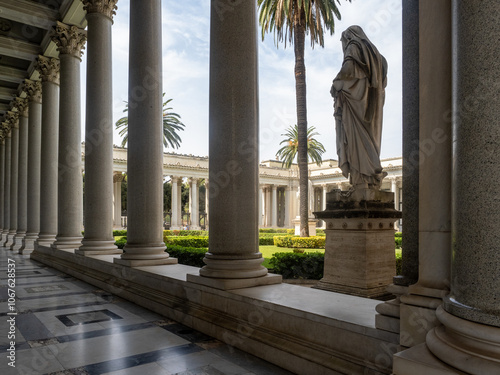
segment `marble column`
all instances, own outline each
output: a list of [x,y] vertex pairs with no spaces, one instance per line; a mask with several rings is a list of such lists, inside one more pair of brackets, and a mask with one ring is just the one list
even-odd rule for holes
[[328,188],[327,184],[322,184],[322,210],[325,210],[326,208],[326,196]]
[[263,226],[264,225],[263,214],[263,202],[264,204],[263,195],[263,188],[260,184],[259,186],[259,190],[258,194],[259,202],[258,201],[259,206],[259,210],[258,217],[259,227]]
[[75,253],[81,255],[110,254],[122,254],[122,250],[116,247],[113,235],[113,208],[111,204],[113,197],[113,129],[112,54],[112,18],[115,13],[117,0],[83,0],[84,7],[88,24],[87,33],[87,75],[86,98],[85,166],[84,237],[82,241],[82,245]]
[[27,209],[28,215],[26,236],[24,237],[22,246],[19,253],[28,254],[32,252],[40,231],[40,192],[41,170],[41,161],[40,163],[41,151],[42,100],[41,81],[28,81],[27,79],[25,86],[28,96],[29,115],[28,128],[28,196]]
[[58,227],[56,240],[51,246],[56,249],[75,249],[81,246],[83,223],[83,206],[81,146],[81,115],[80,84],[80,67],[82,52],[86,39],[86,32],[74,26],[68,26],[58,22],[55,29],[55,33],[52,39],[58,47],[60,63],[59,145],[58,152]]
[[266,187],[266,191],[265,193],[266,197],[266,201],[265,206],[266,216],[265,223],[266,227],[271,227],[272,225],[272,187],[273,186],[269,185]]
[[8,241],[5,246],[12,249],[12,245],[15,244],[15,237],[17,230],[18,206],[18,178],[19,134],[19,112],[9,112],[10,121],[12,125],[11,131],[12,135],[11,142],[11,158],[10,191],[10,226],[8,236]]
[[205,180],[205,230],[208,230],[209,214],[209,180],[207,177]]
[[171,221],[170,230],[180,230],[179,206],[179,181],[180,181],[179,177],[171,176],[171,181],[172,185],[171,192]]
[[420,84],[419,167],[419,275],[417,283],[409,286],[408,293],[401,297],[401,332],[412,333],[401,337],[401,345],[409,347],[424,342],[427,332],[439,323],[436,317],[435,310],[449,290],[451,249],[451,160],[452,141],[451,122],[443,114],[449,112],[452,106],[451,95],[452,70],[451,37],[451,0],[434,1],[425,0],[420,2],[420,43],[419,80]]
[[28,194],[28,111],[27,101],[23,99],[17,99],[17,109],[20,113],[19,120],[19,146],[18,169],[18,213],[17,230],[13,245],[10,248],[17,253],[22,246],[25,235],[26,237],[28,208],[27,206]]
[[11,126],[9,121],[5,121],[2,125],[6,134],[5,139],[5,148],[4,186],[4,200],[3,221],[2,242],[2,246],[6,247],[8,240],[8,235],[10,228],[10,194],[11,172],[11,161],[12,153],[11,155],[12,133],[10,127]]
[[161,0],[130,0],[129,100],[128,147],[128,224],[127,243],[120,258],[115,258],[113,262],[128,266],[152,265],[176,263],[176,259],[169,258],[163,239],[163,179],[162,82],[161,5]]
[[42,108],[42,123],[41,146],[40,169],[40,232],[36,242],[37,246],[50,246],[55,242],[57,233],[58,223],[57,212],[58,214],[58,151],[59,129],[59,86],[60,82],[59,75],[60,64],[59,59],[39,56],[37,68],[39,70],[42,83],[42,93],[43,97]]
[[198,179],[194,178],[190,178],[190,204],[191,224],[191,228],[189,229],[195,230],[200,230],[199,221],[199,204],[198,183]]
[[114,226],[117,230],[122,228],[121,218],[122,208],[121,187],[124,176],[120,173],[115,173],[113,176],[114,189],[113,200],[114,222]]
[[272,185],[271,190],[271,226],[275,228],[277,227],[277,200],[277,187],[276,185]]
[[206,264],[200,271],[200,276],[189,274],[187,280],[223,289],[229,289],[281,281],[281,277],[267,276],[267,269],[261,265],[263,258],[259,251],[258,234],[258,186],[259,182],[258,137],[258,107],[257,24],[257,7],[255,1],[244,1],[234,7],[231,17],[220,17],[215,7],[211,7],[210,44],[209,145],[210,150],[209,173],[211,183],[210,196],[210,229],[209,246],[210,250],[203,259]]
[[5,179],[5,144],[6,130],[0,127],[0,244],[3,237],[4,221],[4,212],[5,196],[4,198],[5,191],[4,187]]
[[420,30],[419,19],[419,0],[404,0],[402,4],[403,66],[403,138],[403,192],[404,198],[402,213],[403,229],[402,274],[394,277],[394,284],[406,287],[416,282],[418,278],[419,220],[419,126],[420,122],[419,117],[420,106],[419,101],[420,94],[419,89],[419,56],[420,52],[419,41]]
[[460,1],[454,0],[452,5],[454,46],[453,73],[453,157],[452,220],[453,256],[451,260],[451,292],[444,299],[443,307],[438,309],[437,316],[442,325],[432,331],[427,337],[427,346],[437,358],[464,372],[474,374],[500,374],[500,281],[499,277],[500,261],[500,246],[498,224],[500,220],[500,166],[498,119],[500,104],[499,88],[500,67],[498,63],[500,30],[498,19],[500,3],[494,0],[478,0]]

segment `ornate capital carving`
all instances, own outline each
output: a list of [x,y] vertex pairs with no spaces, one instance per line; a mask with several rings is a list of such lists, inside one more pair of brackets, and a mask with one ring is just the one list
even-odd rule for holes
[[33,101],[34,102],[41,103],[42,101],[42,91],[41,82],[39,81],[35,81],[27,79],[24,82],[22,89],[26,92],[28,99],[29,102]]
[[114,174],[113,175],[113,182],[115,183],[119,182],[123,182],[125,178],[125,175],[121,173],[116,173]]
[[6,114],[4,117],[4,120],[0,125],[2,137],[3,140],[9,136],[10,134],[10,125],[6,119]]
[[118,0],[82,0],[84,10],[86,10],[87,14],[92,13],[100,13],[108,17],[112,20],[114,15],[116,14],[117,7],[116,4]]
[[54,28],[54,33],[52,36],[52,40],[58,47],[58,51],[62,54],[67,54],[71,55],[80,59],[83,54],[84,45],[86,41],[87,36],[86,31],[75,26],[69,26],[60,22],[57,22]]
[[20,114],[20,116],[27,117],[28,117],[28,103],[27,98],[16,97],[10,104],[11,111],[12,110],[18,109],[17,110]]
[[6,121],[10,124],[10,128],[18,128],[19,126],[19,114],[21,114],[17,111],[7,111],[6,116]]
[[59,59],[55,58],[50,58],[40,55],[37,60],[36,69],[40,72],[40,76],[43,82],[52,82],[56,84],[60,84],[60,77],[59,73],[60,67],[60,63]]

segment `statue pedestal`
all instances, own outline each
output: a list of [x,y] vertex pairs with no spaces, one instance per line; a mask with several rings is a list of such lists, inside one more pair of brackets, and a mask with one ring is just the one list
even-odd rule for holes
[[[309,236],[316,236],[316,228],[318,220],[310,217],[308,218]],[[300,236],[300,217],[296,217],[292,222],[295,228],[295,230],[294,234]]]
[[327,194],[327,206],[325,211],[314,213],[317,218],[326,221],[326,238],[324,276],[314,288],[370,298],[375,298],[388,294],[387,287],[391,284],[396,273],[395,260],[394,222],[401,217],[401,212],[394,210],[394,193],[384,192],[368,189],[363,189],[350,192],[343,192],[335,190]]

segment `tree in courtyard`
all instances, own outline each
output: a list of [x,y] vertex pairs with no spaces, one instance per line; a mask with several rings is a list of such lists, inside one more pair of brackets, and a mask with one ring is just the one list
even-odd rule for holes
[[[163,143],[164,147],[179,148],[182,141],[178,133],[179,131],[183,131],[185,126],[181,121],[181,117],[178,113],[169,112],[173,109],[168,104],[174,99],[167,99],[163,104]],[[116,129],[120,129],[119,135],[123,137],[121,147],[126,147],[128,140],[128,116],[124,116],[115,123]],[[128,112],[128,102],[126,102],[126,107],[123,112]],[[166,95],[163,92],[163,97]]]
[[[297,125],[289,126],[286,133],[282,134],[285,138],[279,143],[284,145],[277,151],[276,156],[282,161],[282,165],[286,168],[290,168],[290,167],[295,159],[298,151],[298,129]],[[315,131],[315,127],[310,127],[307,131],[307,148],[308,162],[313,161],[319,166],[322,161],[322,155],[325,151],[325,149],[321,142],[313,138],[320,134]]]
[[340,4],[340,0],[257,0],[260,8],[259,19],[261,27],[263,40],[266,32],[274,32],[276,42],[280,42],[287,41],[294,44],[295,64],[296,99],[298,136],[298,145],[297,149],[299,170],[299,184],[301,193],[300,198],[300,233],[302,237],[309,236],[308,223],[308,176],[307,153],[307,128],[306,84],[304,56],[305,46],[305,35],[309,32],[312,48],[317,44],[324,47],[324,33],[327,29],[333,36],[335,23],[335,17],[340,20],[341,16],[336,4]]

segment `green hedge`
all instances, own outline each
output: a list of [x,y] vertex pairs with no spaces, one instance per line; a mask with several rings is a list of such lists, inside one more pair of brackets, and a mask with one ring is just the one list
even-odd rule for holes
[[263,228],[259,229],[259,231],[260,234],[269,233],[288,233],[286,232],[290,229],[282,228]]
[[185,247],[198,248],[208,248],[208,236],[166,236],[165,233],[163,239],[166,245],[173,245]]
[[278,247],[297,248],[325,248],[325,237],[321,236],[302,237],[294,236],[274,236],[274,245]]
[[164,230],[163,232],[163,236],[208,236],[208,231],[198,230]]
[[402,237],[402,232],[395,232],[395,237]]
[[315,253],[275,253],[270,260],[270,265],[274,273],[281,274],[284,279],[307,279],[318,280],[323,277],[324,261],[324,254],[319,252]]
[[207,248],[198,248],[178,246],[169,244],[166,250],[169,253],[170,257],[176,258],[178,259],[178,263],[202,268],[205,265],[203,261],[205,254],[208,250]]
[[401,252],[399,252],[395,254],[396,260],[396,275],[402,275],[402,257]]
[[280,247],[284,247],[291,248],[292,246],[291,238],[292,240],[293,236],[276,236],[274,237],[273,238],[274,246]]
[[115,230],[114,229],[113,234],[114,237],[119,236],[127,236],[127,230]]
[[402,237],[395,237],[395,244],[396,248],[401,248],[402,244]]
[[127,237],[123,237],[119,239],[115,242],[115,244],[119,249],[123,249],[125,245],[127,242]]
[[274,236],[259,236],[259,244],[260,246],[269,245],[274,245],[274,239],[273,241]]

